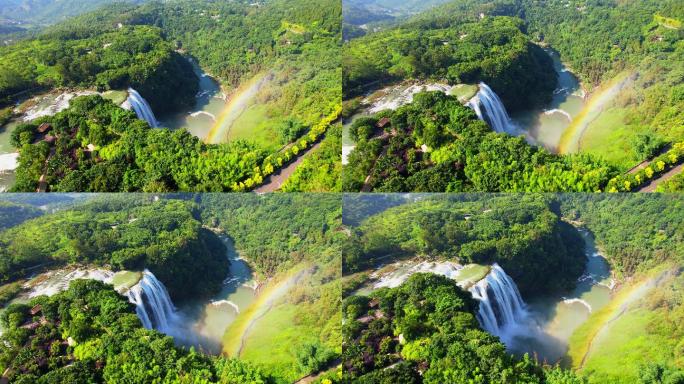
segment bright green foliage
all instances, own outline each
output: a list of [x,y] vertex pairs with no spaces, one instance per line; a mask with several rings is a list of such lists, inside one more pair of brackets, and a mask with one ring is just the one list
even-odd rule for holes
[[[143,121],[137,119],[134,113],[119,108],[110,101],[97,96],[87,96],[72,100],[70,107],[54,116],[39,119],[14,132],[20,145],[20,160],[14,191],[36,191],[41,174],[45,174],[50,191],[112,192],[119,191],[138,191],[153,192],[176,191],[230,191],[235,183],[253,174],[256,168],[266,156],[263,150],[242,141],[215,145],[205,144],[184,130],[176,131],[152,129]],[[36,127],[43,122],[49,122],[58,138],[52,149],[47,142],[41,141],[36,144],[31,144],[37,136]],[[89,144],[94,145],[96,149],[90,153]]]
[[345,273],[356,272],[374,265],[376,259],[390,255],[422,255],[432,258],[447,258],[462,263],[492,264],[499,263],[515,281],[523,295],[570,289],[574,286],[577,277],[582,273],[585,260],[583,242],[575,230],[568,224],[562,221],[554,209],[555,201],[539,195],[485,196],[472,195],[466,198],[435,198],[391,208],[364,221],[354,232],[343,252],[343,266]]
[[658,186],[656,191],[659,192],[667,193],[684,192],[684,172],[675,176],[666,182]]
[[281,187],[281,191],[286,192],[314,192],[341,191],[341,180],[340,176],[342,167],[340,159],[340,149],[342,145],[342,129],[340,124],[336,124],[331,127],[322,141],[320,147],[307,156],[294,172]]
[[[604,162],[586,155],[576,156],[564,156],[552,155],[542,148],[530,146],[523,138],[492,132],[486,124],[478,120],[474,112],[460,103],[456,97],[439,92],[425,92],[414,96],[414,102],[393,111],[386,111],[375,116],[388,116],[392,123],[384,128],[390,134],[388,139],[376,138],[360,141],[355,149],[349,156],[349,164],[343,168],[343,191],[357,191],[361,189],[368,174],[370,190],[381,192],[399,192],[403,191],[426,192],[484,191],[531,192],[572,191],[593,192],[600,191],[616,173],[615,169]],[[358,125],[354,123],[355,131],[359,132],[368,120],[359,119]],[[424,144],[428,146],[429,152],[423,152],[420,147]],[[362,139],[369,134],[356,135]]]
[[37,39],[23,41],[14,45],[0,48],[0,103],[9,103],[15,94],[62,87],[77,87],[96,88],[101,91],[112,89],[124,89],[129,86],[139,91],[148,101],[153,109],[161,114],[190,106],[194,103],[194,96],[198,89],[197,80],[189,63],[173,50],[172,46],[163,39],[161,31],[157,28],[148,26],[126,26],[119,29],[112,27],[103,31],[90,30],[82,31],[75,27],[71,30],[48,33]]
[[355,95],[370,82],[421,78],[447,79],[451,84],[486,82],[495,90],[510,109],[515,110],[546,101],[557,83],[550,58],[538,47],[529,42],[520,19],[501,17],[486,18],[477,22],[461,20],[461,15],[455,13],[454,20],[448,21],[436,17],[427,17],[389,30],[353,40],[343,47],[343,89],[346,97]]
[[[481,330],[474,314],[477,309],[477,304],[468,292],[461,289],[454,281],[442,276],[421,273],[412,275],[407,281],[397,288],[376,291],[372,296],[378,306],[373,306],[367,301],[353,311],[349,311],[351,298],[345,301],[344,310],[345,323],[344,327],[345,347],[343,358],[344,374],[349,381],[355,383],[388,383],[392,382],[411,383],[545,383],[542,369],[527,356],[517,359],[507,353],[504,345],[495,337]],[[394,366],[402,356],[404,362]]]
[[[9,381],[19,383],[124,383],[247,383],[260,384],[273,383],[272,379],[258,369],[240,361],[211,357],[189,350],[176,347],[172,338],[153,330],[144,329],[137,317],[131,304],[109,286],[95,280],[75,280],[67,291],[49,298],[44,296],[34,299],[27,305],[11,305],[0,317],[4,333],[0,339],[3,343],[0,352],[0,367],[3,371],[8,368]],[[30,315],[31,307],[39,304],[41,309],[34,317]],[[21,328],[31,323],[36,328]]]

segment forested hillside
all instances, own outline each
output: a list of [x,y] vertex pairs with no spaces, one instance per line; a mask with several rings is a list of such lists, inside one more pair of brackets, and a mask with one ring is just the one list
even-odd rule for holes
[[[47,269],[75,263],[90,265],[109,266],[115,270],[126,269],[140,270],[146,268],[153,272],[167,287],[172,297],[182,300],[192,296],[206,296],[216,291],[225,277],[227,266],[224,246],[214,234],[202,228],[201,223],[194,218],[197,207],[178,201],[164,201],[153,204],[141,204],[146,198],[134,199],[110,198],[28,221],[0,233],[1,251],[0,280],[4,283],[27,276],[37,265]],[[198,281],[197,276],[204,276]]]
[[[343,49],[343,89],[346,97],[355,96],[369,83],[394,81],[406,79],[445,79],[452,83],[469,83],[486,82],[498,93],[506,105],[513,110],[542,103],[548,99],[556,84],[555,74],[551,69],[551,61],[540,48],[530,43],[520,19],[498,17],[475,21],[466,15],[457,15],[454,20],[445,21],[431,18],[414,20],[387,31],[373,34],[348,42]],[[519,89],[525,89],[526,93],[519,93]]]
[[103,31],[83,31],[76,29],[45,34],[36,39],[24,41],[8,47],[0,47],[0,106],[13,102],[15,95],[27,92],[35,93],[42,90],[64,87],[96,88],[101,91],[113,89],[124,89],[129,86],[136,88],[146,97],[153,109],[161,114],[193,105],[197,88],[197,79],[189,63],[173,50],[173,46],[165,41],[160,30],[150,26],[124,27],[118,28],[114,26]]
[[343,252],[343,268],[346,273],[353,273],[372,267],[378,259],[385,257],[420,256],[430,259],[446,259],[461,263],[500,264],[515,281],[523,295],[534,295],[542,290],[557,291],[571,289],[583,269],[581,262],[584,258],[582,241],[576,231],[566,223],[562,222],[550,199],[539,195],[516,195],[484,198],[477,195],[467,196],[455,195],[452,199],[446,196],[431,198],[389,209],[364,221],[357,227],[352,229],[353,234]]
[[6,19],[10,21],[14,24],[20,21],[22,29],[27,25],[30,27],[53,24],[75,15],[93,10],[100,7],[114,3],[121,2],[134,3],[142,0],[90,0],[86,1],[76,0],[2,0],[0,3],[0,19]]
[[212,357],[176,346],[172,338],[153,330],[144,329],[136,315],[132,305],[109,286],[94,280],[77,280],[64,292],[51,297],[42,296],[22,305],[11,305],[0,317],[0,322],[4,331],[0,339],[4,342],[0,355],[0,364],[5,378],[14,383],[53,383],[134,382],[138,383],[158,381],[171,382],[195,382],[239,384],[247,382],[265,384],[275,382],[273,378],[259,369],[238,360]]
[[21,223],[25,221],[39,216],[43,213],[40,209],[27,205],[5,201],[1,201],[0,204],[0,229],[8,228]]
[[512,382],[517,383],[582,384],[583,380],[570,372],[548,367],[544,369],[527,355],[521,358],[510,355],[499,339],[481,330],[474,314],[478,305],[467,292],[461,289],[454,281],[442,276],[427,274],[415,274],[397,288],[379,290],[369,297],[353,296],[346,299],[344,305],[345,329],[344,373],[345,379],[354,383],[461,383],[470,382],[491,383]]
[[[349,156],[349,164],[344,167],[343,186],[344,191],[413,192],[454,192],[481,191],[538,192],[571,191],[594,192],[605,190],[609,182],[617,173],[615,167],[595,157],[586,155],[568,156],[554,155],[539,147],[531,146],[522,138],[494,132],[454,96],[448,96],[441,92],[416,94],[413,102],[394,111],[385,111],[371,117],[355,119],[349,132],[357,141],[357,146]],[[384,117],[390,119],[378,136],[377,123]],[[429,151],[421,149],[425,144]]]
[[[678,194],[635,195],[619,194],[606,196],[563,195],[560,200],[563,214],[572,219],[580,220],[593,233],[603,250],[610,256],[613,267],[621,274],[630,275],[648,270],[666,262],[673,262],[684,266],[684,218],[682,214],[684,203]],[[639,231],[630,231],[634,228],[639,228]]]
[[341,7],[339,2],[327,0],[297,1],[273,0],[263,4],[243,2],[219,2],[179,0],[171,2],[155,2],[136,7],[130,6],[113,7],[77,17],[68,22],[50,29],[49,33],[94,28],[98,29],[117,24],[158,26],[167,38],[187,54],[197,59],[201,67],[229,88],[236,87],[242,82],[263,71],[272,72],[278,85],[268,97],[282,116],[291,116],[301,120],[307,125],[314,124],[338,105],[341,90],[339,82],[340,71],[339,56]]
[[304,260],[316,260],[324,262],[339,260],[339,247],[344,236],[339,232],[342,217],[340,196],[335,194],[273,194],[265,197],[251,194],[238,194],[231,198],[218,194],[201,195],[202,220],[212,226],[219,227],[234,239],[237,247],[247,260],[255,267],[257,272],[267,277],[290,268],[295,264]]

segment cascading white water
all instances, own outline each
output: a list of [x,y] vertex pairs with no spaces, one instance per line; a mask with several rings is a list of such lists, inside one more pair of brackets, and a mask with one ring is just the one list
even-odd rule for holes
[[484,329],[490,333],[497,336],[502,337],[507,330],[522,321],[527,317],[526,305],[523,300],[514,281],[509,277],[499,265],[495,263],[492,267],[490,272],[486,277],[470,288],[470,291],[474,298],[480,302],[479,309],[477,316],[478,320]]
[[18,161],[19,153],[11,153],[7,154],[0,154],[0,172],[11,171],[15,170],[18,166]]
[[145,120],[151,127],[156,128],[160,125],[159,124],[151,108],[147,102],[135,89],[129,88],[128,91],[129,96],[124,105],[129,106],[134,110],[139,119]]
[[130,302],[136,305],[136,312],[144,327],[148,329],[155,329],[168,334],[172,329],[177,319],[176,310],[165,287],[148,269],[144,270],[142,279],[134,286],[128,290],[127,295]]
[[511,120],[503,104],[500,99],[492,89],[482,81],[479,85],[479,91],[466,105],[473,109],[480,120],[487,122],[494,131],[500,133],[506,133],[512,135],[516,135],[519,133],[517,128]]

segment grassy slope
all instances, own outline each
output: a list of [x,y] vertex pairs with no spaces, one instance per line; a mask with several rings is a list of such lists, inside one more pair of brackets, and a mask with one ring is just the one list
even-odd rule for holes
[[228,133],[228,141],[243,139],[255,142],[260,145],[271,150],[275,150],[279,147],[277,144],[278,136],[273,127],[276,122],[274,119],[270,119],[268,115],[269,106],[261,104],[254,104],[245,109],[232,125]]
[[310,373],[298,364],[296,353],[302,345],[319,342],[321,334],[327,332],[298,319],[298,306],[287,299],[293,289],[303,284],[302,280],[307,278],[312,270],[309,264],[299,264],[290,270],[271,279],[261,291],[256,299],[249,308],[241,313],[225,332],[223,340],[223,354],[232,357],[236,357],[264,368],[270,372],[277,372],[279,377],[288,382],[293,382]]
[[657,312],[644,308],[642,299],[655,289],[648,284],[657,281],[668,269],[662,266],[622,287],[615,293],[612,301],[598,312],[593,313],[587,321],[577,329],[570,339],[566,363],[589,377],[591,383],[631,383],[635,381],[641,364],[648,362],[668,362],[672,360],[671,349],[662,347],[673,343],[661,334],[650,332],[649,328],[653,322],[658,320]]
[[305,326],[298,325],[296,319],[296,305],[282,302],[275,305],[266,315],[256,322],[254,327],[247,337],[240,358],[264,367],[267,371],[288,372],[286,379],[290,382],[295,381],[309,373],[300,370],[297,364],[297,359],[295,352],[298,346],[305,343],[316,343],[320,330]]
[[625,109],[621,108],[611,108],[600,114],[588,127],[581,139],[580,145],[582,153],[589,153],[597,155],[627,170],[637,162],[632,157],[631,139],[641,132],[635,131],[633,127],[626,127],[624,121],[625,115],[629,112]]

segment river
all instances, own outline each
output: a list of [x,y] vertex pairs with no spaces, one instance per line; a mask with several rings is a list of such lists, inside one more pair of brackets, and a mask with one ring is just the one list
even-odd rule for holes
[[520,127],[525,129],[532,141],[552,152],[556,152],[563,134],[570,125],[573,119],[579,115],[585,106],[585,93],[577,77],[561,62],[559,54],[554,49],[546,48],[545,52],[553,59],[553,67],[558,77],[558,84],[553,93],[551,102],[543,108],[516,113],[511,116],[512,120]]
[[185,326],[196,336],[194,340],[190,340],[190,344],[208,353],[219,354],[222,348],[222,339],[227,328],[236,318],[240,312],[246,310],[256,298],[256,283],[253,279],[252,271],[248,265],[238,254],[229,238],[221,237],[227,249],[227,256],[230,261],[230,275],[224,282],[221,291],[208,300],[187,303],[179,308],[180,317],[187,322]]
[[[557,152],[562,136],[571,123],[585,108],[585,93],[578,79],[562,62],[558,53],[549,47],[543,50],[553,59],[553,68],[558,77],[558,85],[553,93],[551,102],[543,108],[519,112],[511,116],[511,125],[523,129],[529,142],[542,146],[553,153]],[[356,118],[363,116],[367,116],[385,109],[394,109],[411,102],[415,93],[422,91],[440,91],[457,96],[465,104],[477,93],[477,86],[472,84],[461,84],[453,86],[441,83],[410,81],[368,92],[364,98],[358,111],[350,118],[346,119],[343,131],[343,139],[342,158],[343,164],[347,164],[347,157],[356,145],[349,134],[349,129]]]
[[569,293],[536,298],[528,302],[528,322],[521,325],[521,330],[509,346],[512,351],[520,353],[529,353],[548,363],[555,363],[561,360],[567,353],[568,341],[575,330],[586,321],[592,313],[601,309],[610,302],[612,290],[615,284],[612,278],[608,263],[597,249],[593,237],[588,231],[581,229],[579,231],[585,242],[585,253],[587,260],[585,271],[578,280],[575,289]]

